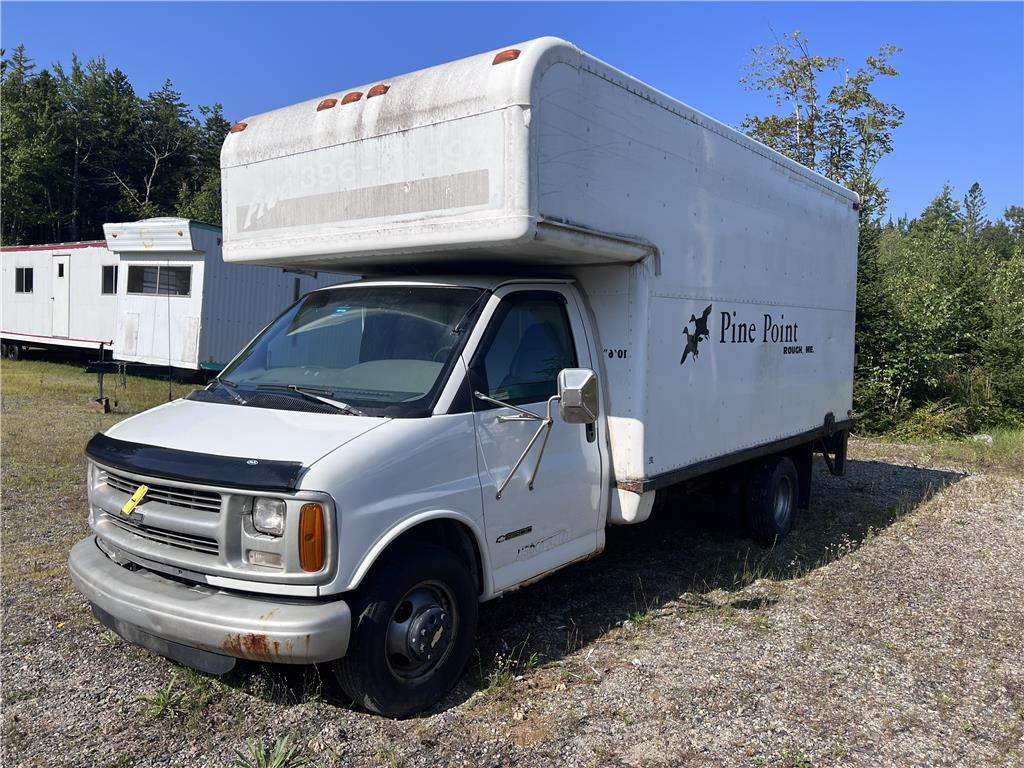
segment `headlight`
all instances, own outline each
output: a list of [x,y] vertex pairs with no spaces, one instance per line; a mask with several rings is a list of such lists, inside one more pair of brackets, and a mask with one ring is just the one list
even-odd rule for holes
[[286,506],[284,501],[278,498],[256,498],[253,510],[253,524],[257,531],[270,535],[281,536],[284,531]]

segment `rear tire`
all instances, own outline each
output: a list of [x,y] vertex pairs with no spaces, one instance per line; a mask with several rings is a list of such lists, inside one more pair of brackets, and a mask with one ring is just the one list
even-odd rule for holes
[[21,355],[21,349],[19,345],[14,343],[7,343],[6,356],[10,361],[16,361],[20,359]]
[[797,508],[799,483],[797,470],[792,460],[785,456],[773,456],[754,462],[749,479],[746,516],[752,538],[763,546],[771,546],[782,541],[792,529]]
[[395,718],[411,715],[435,704],[458,682],[468,662],[474,643],[478,612],[478,595],[475,583],[463,561],[448,550],[434,545],[421,545],[393,551],[378,562],[350,603],[353,626],[346,655],[334,664],[335,673],[342,688],[356,703],[375,713]]

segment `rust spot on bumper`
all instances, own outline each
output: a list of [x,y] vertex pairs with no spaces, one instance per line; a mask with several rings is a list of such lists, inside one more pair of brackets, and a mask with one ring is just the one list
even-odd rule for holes
[[268,662],[278,662],[290,656],[292,651],[292,645],[291,641],[270,640],[265,634],[257,633],[245,633],[227,635],[222,643],[224,652],[232,656]]

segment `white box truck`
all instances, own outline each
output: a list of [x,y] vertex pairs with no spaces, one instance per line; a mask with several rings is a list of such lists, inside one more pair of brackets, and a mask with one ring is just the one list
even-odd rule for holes
[[241,658],[287,663],[333,662],[341,685],[362,707],[391,716],[406,715],[436,702],[460,677],[472,649],[478,605],[602,551],[608,525],[642,522],[660,491],[711,478],[738,490],[752,535],[767,545],[785,535],[807,498],[815,449],[841,473],[851,416],[858,199],[853,193],[556,38],[544,38],[251,117],[231,128],[222,152],[225,261],[361,273],[359,282],[313,292],[287,309],[249,344],[208,388],[119,423],[87,445],[90,536],[71,551],[72,576],[102,622],[139,644],[201,669],[221,673]]

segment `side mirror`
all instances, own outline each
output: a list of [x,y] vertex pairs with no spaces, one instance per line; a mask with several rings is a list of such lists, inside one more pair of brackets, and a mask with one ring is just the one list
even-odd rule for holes
[[579,368],[568,368],[561,370],[558,376],[559,413],[563,421],[567,423],[591,424],[597,421],[599,410],[598,380],[594,370]]

